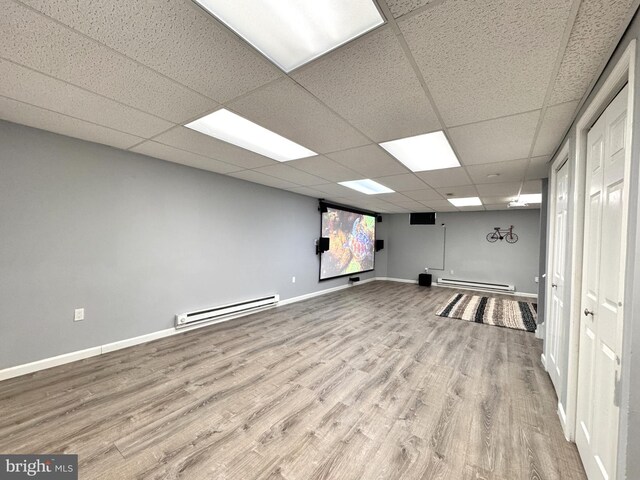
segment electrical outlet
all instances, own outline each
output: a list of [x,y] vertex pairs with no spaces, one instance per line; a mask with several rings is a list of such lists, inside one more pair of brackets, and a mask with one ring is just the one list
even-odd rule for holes
[[84,320],[84,308],[79,308],[74,310],[74,320],[75,322]]
[[454,274],[454,270],[452,268],[450,271],[451,276],[452,275]]
[[537,275],[535,278],[534,276],[534,281],[535,283],[539,283],[539,278]]
[[296,278],[294,275],[292,278],[292,283],[296,283]]

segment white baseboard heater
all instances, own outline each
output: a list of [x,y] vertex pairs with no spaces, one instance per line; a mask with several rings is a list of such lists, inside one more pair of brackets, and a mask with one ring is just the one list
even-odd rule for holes
[[455,287],[474,288],[490,290],[494,290],[512,292],[516,291],[514,285],[501,284],[482,282],[463,280],[439,278],[437,282],[438,285],[448,286]]
[[175,328],[180,329],[198,324],[220,322],[265,309],[277,305],[279,298],[279,294],[263,297],[232,304],[224,305],[176,315],[176,321]]

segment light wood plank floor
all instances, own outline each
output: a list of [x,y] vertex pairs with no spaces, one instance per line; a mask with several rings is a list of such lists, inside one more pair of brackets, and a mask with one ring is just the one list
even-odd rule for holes
[[540,365],[541,344],[533,334],[434,316],[434,312],[455,290],[385,282],[374,282],[217,325],[0,383],[0,453],[78,453],[81,479],[272,479],[301,480],[450,479],[455,480],[586,479],[575,446],[564,440],[556,412],[557,401],[548,377]]

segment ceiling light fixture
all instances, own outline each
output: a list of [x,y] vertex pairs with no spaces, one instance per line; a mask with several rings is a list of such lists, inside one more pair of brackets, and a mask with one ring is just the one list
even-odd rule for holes
[[387,193],[393,193],[395,191],[370,179],[362,179],[353,181],[337,182],[341,185],[352,189],[368,195]]
[[517,200],[509,202],[508,206],[509,208],[526,207],[530,204],[538,204],[542,202],[542,194],[521,194]]
[[413,172],[417,172],[449,168],[460,167],[460,163],[451,146],[448,140],[442,131],[438,131],[432,133],[424,134],[381,143],[380,146],[406,166]]
[[519,201],[529,204],[537,204],[542,203],[542,195],[540,194],[521,194],[519,197]]
[[326,0],[321,2],[313,0],[193,0],[227,26],[287,73],[352,40],[384,23],[384,20],[373,0]]
[[221,109],[185,125],[188,128],[268,157],[278,161],[283,162],[317,155],[318,154],[304,147],[242,117],[226,109]]
[[457,207],[476,206],[481,206],[482,204],[481,200],[477,197],[467,197],[463,198],[457,198],[447,199],[450,203]]

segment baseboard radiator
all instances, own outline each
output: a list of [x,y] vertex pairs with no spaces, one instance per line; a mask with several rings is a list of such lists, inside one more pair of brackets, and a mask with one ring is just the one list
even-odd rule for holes
[[487,290],[492,290],[510,292],[514,292],[516,286],[512,285],[491,283],[452,279],[439,278],[437,282],[438,285],[454,287],[475,288]]
[[276,306],[279,300],[279,294],[258,298],[237,303],[224,305],[176,315],[175,329],[184,328],[205,323],[217,323],[268,308]]

